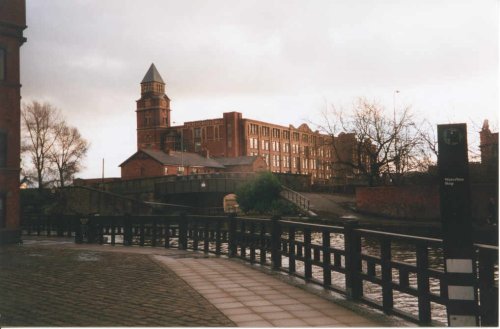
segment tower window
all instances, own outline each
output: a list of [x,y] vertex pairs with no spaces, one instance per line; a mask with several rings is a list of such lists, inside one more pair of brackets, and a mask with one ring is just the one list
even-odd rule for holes
[[144,124],[145,126],[149,126],[152,123],[151,120],[152,122],[151,117],[151,113],[150,115],[149,113],[145,115],[144,120]]

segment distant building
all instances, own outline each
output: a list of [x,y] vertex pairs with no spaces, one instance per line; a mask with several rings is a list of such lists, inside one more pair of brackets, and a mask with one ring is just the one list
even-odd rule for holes
[[[256,156],[264,159],[268,169],[272,172],[311,175],[313,182],[328,182],[334,176],[351,176],[357,174],[350,168],[344,166],[336,173],[333,166],[335,158],[332,146],[332,137],[310,129],[307,124],[303,124],[298,127],[278,125],[246,118],[240,112],[231,112],[223,113],[222,118],[217,118],[186,122],[182,125],[171,126],[171,118],[170,99],[165,93],[165,83],[153,63],[141,82],[141,97],[137,102],[137,149],[160,151],[167,154],[172,151],[208,154],[215,159],[220,158],[232,158]],[[347,151],[350,158],[356,157],[357,152],[353,152],[356,142],[350,134],[345,134],[345,139],[341,135],[339,141],[343,141],[347,144],[340,148]],[[149,175],[147,167],[143,166],[145,175]],[[122,173],[124,173],[124,168],[122,163]],[[136,159],[137,164],[142,160]]]
[[225,157],[215,158],[216,161],[220,163],[224,166],[226,171],[233,172],[256,172],[263,171],[267,170],[267,165],[263,157],[257,156],[240,156],[238,157]]
[[23,31],[26,27],[26,13],[24,0],[11,0],[7,1],[0,1],[0,244],[19,241],[20,235],[20,179],[20,107],[20,47],[27,40],[23,35]]
[[213,173],[222,171],[225,167],[220,163],[213,159],[194,153],[184,152],[168,151],[168,153],[159,150],[147,149],[143,149],[138,151],[120,165],[121,169],[121,177],[124,179],[131,179],[145,177],[151,177],[167,175],[185,175],[203,173]]
[[498,132],[494,133],[490,132],[489,124],[488,120],[484,120],[482,128],[480,132],[480,141],[481,163],[484,165],[494,165],[498,166]]
[[224,172],[255,172],[263,170],[267,170],[267,166],[263,158],[256,156],[245,156],[230,158],[212,158],[197,153],[173,151],[163,152],[163,151],[148,149],[143,149],[138,151],[120,165],[122,179],[132,179],[144,177],[155,177],[167,175],[185,175]]

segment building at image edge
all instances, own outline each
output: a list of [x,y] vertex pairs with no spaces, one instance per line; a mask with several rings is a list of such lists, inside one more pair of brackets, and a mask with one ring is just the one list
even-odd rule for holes
[[16,242],[20,240],[20,184],[19,180],[20,168],[20,104],[21,100],[20,67],[20,48],[26,40],[22,33],[26,27],[26,9],[24,0],[11,0],[7,1],[0,1],[0,244]]

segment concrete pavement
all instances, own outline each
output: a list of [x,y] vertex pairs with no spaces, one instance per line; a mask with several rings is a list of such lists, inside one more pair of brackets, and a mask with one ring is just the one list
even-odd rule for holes
[[87,245],[76,245],[71,240],[54,238],[27,238],[23,245],[0,247],[0,326],[177,326],[219,326],[276,327],[337,327],[400,326],[404,323],[359,306],[345,307],[301,288],[285,282],[276,275],[269,274],[242,262],[221,257],[207,256],[202,253],[160,248]]

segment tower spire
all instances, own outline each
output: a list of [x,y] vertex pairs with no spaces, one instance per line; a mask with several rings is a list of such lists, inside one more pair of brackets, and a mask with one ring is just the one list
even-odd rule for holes
[[161,76],[157,70],[153,62],[150,67],[144,77],[141,83],[158,82],[164,84],[165,84]]

